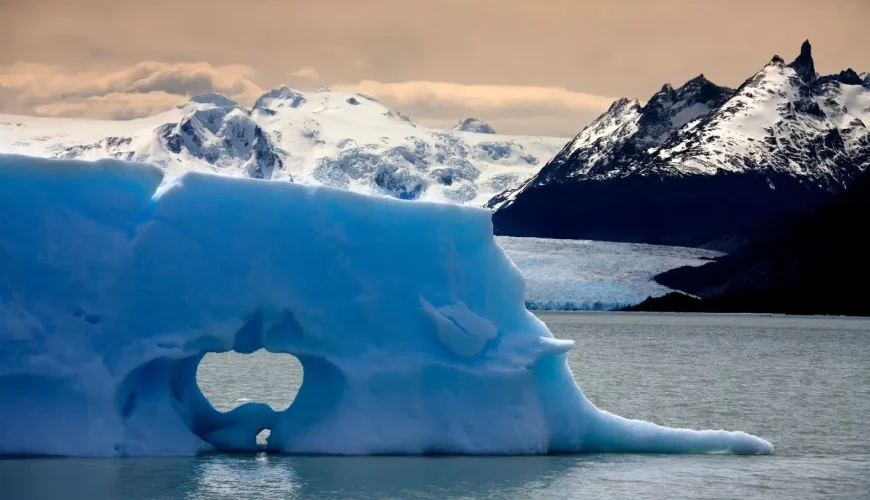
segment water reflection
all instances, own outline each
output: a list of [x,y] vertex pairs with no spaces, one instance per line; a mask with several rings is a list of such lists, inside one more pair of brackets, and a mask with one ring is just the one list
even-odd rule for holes
[[11,499],[116,499],[135,500],[177,498],[201,499],[296,498],[358,498],[362,499],[403,498],[490,498],[529,497],[548,489],[564,475],[582,468],[629,459],[617,456],[491,457],[352,457],[284,456],[261,455],[211,455],[194,458],[108,459],[0,459],[0,497]]

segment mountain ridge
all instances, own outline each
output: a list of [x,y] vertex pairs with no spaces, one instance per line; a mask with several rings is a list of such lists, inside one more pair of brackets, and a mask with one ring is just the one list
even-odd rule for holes
[[377,195],[482,206],[491,196],[532,176],[564,144],[565,138],[529,137],[431,129],[365,95],[327,90],[304,92],[281,85],[262,94],[249,109],[223,95],[214,93],[194,96],[170,110],[153,116],[126,121],[92,120],[0,115],[0,152],[34,156],[92,160],[110,158],[152,163],[164,169],[168,179],[189,170],[245,177],[331,186]]
[[746,242],[758,225],[817,204],[841,190],[870,164],[870,86],[852,70],[825,76],[816,75],[809,41],[803,43],[799,56],[789,65],[778,55],[736,89],[720,87],[700,76],[675,89],[667,84],[642,107],[636,100],[620,99],[582,131],[535,176],[517,188],[495,195],[486,206],[495,210],[493,218],[496,235],[594,239],[714,247],[721,241]]

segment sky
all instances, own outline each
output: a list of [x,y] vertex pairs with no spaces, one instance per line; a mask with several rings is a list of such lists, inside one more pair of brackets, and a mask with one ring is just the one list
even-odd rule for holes
[[667,82],[676,86],[702,73],[717,84],[736,87],[778,54],[787,60],[795,58],[804,39],[811,40],[817,71],[830,74],[851,67],[859,72],[870,71],[870,0],[733,0],[714,2],[693,0],[129,0],[0,0],[0,112],[53,116],[128,119],[163,111],[196,94],[217,90],[249,106],[263,91],[283,83],[304,91],[327,87],[370,94],[418,121],[436,127],[450,127],[467,115],[486,120],[504,134],[573,136],[622,95],[645,100]]

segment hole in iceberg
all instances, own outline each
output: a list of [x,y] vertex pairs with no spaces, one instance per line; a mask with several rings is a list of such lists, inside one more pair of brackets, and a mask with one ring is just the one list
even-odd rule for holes
[[228,412],[244,404],[251,403],[265,403],[276,411],[283,411],[292,404],[302,383],[303,369],[298,359],[293,355],[281,353],[272,353],[261,349],[250,354],[241,354],[236,352],[214,353],[206,354],[200,362],[196,374],[197,383],[202,393],[215,409],[221,412]]
[[258,447],[265,447],[268,443],[268,439],[271,434],[271,429],[266,428],[268,429],[264,429],[257,434],[255,438],[256,439],[256,443]]

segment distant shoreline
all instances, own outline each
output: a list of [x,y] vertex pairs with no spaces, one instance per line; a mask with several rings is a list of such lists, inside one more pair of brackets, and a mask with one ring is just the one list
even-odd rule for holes
[[637,305],[629,306],[618,310],[622,312],[656,312],[679,313],[734,314],[800,316],[827,317],[870,317],[870,309],[865,311],[833,312],[827,312],[823,310],[802,310],[793,306],[789,300],[762,297],[736,296],[721,296],[709,299],[703,299],[679,292],[672,292],[660,297],[649,297]]
[[555,310],[539,310],[529,311],[536,315],[548,315],[552,316],[559,315],[608,315],[606,314],[632,316],[630,315],[647,316],[653,316],[653,315],[682,317],[697,316],[736,316],[759,317],[804,318],[830,318],[863,320],[870,319],[870,315],[848,315],[826,314],[802,314],[780,313],[758,312],[725,312],[703,311],[672,311],[646,310],[632,309],[638,306],[632,306],[632,308],[625,308],[616,310],[604,311],[580,310],[573,311]]

